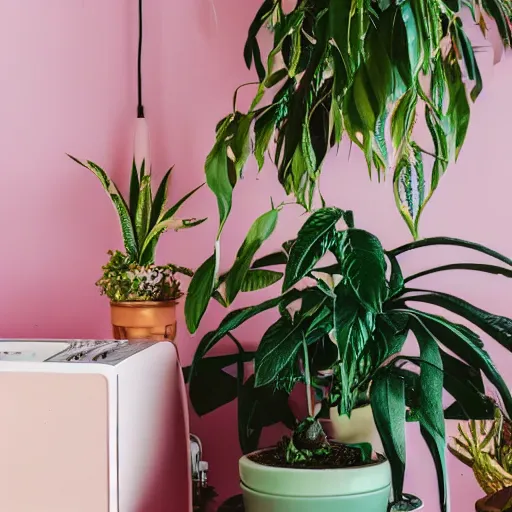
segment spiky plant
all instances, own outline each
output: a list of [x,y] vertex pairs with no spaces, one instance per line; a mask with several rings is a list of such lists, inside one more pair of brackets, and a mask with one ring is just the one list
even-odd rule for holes
[[512,486],[512,422],[500,408],[496,405],[494,419],[490,420],[472,420],[464,424],[458,424],[458,436],[452,438],[448,447],[450,452],[473,470],[476,480],[487,495],[493,494],[507,487]]
[[[249,29],[244,55],[248,67],[254,64],[258,78],[258,89],[248,113],[237,111],[235,98],[234,110],[218,124],[216,142],[206,162],[207,183],[218,198],[221,230],[230,209],[233,189],[252,150],[261,169],[268,151],[272,152],[281,186],[307,209],[311,209],[323,161],[330,148],[339,144],[344,135],[364,152],[370,174],[375,170],[379,178],[391,171],[397,206],[413,235],[417,238],[420,215],[450,163],[456,159],[462,148],[469,125],[471,105],[482,91],[483,83],[473,47],[467,33],[468,26],[477,25],[485,37],[491,24],[496,25],[504,48],[511,47],[512,2],[508,0],[298,0],[295,6],[288,14],[283,8],[284,0],[264,0]],[[433,151],[421,147],[415,139],[414,127],[420,115],[424,117],[432,139]],[[273,34],[273,45],[262,59],[257,37],[264,26],[269,26]],[[277,87],[272,99],[262,106],[265,91]],[[472,19],[466,22],[461,15],[462,9],[469,9]],[[432,167],[427,170],[424,155],[434,156]],[[251,145],[251,127],[255,132]]]
[[179,219],[175,217],[182,204],[199,189],[202,185],[188,193],[170,208],[166,206],[169,180],[173,168],[168,170],[162,179],[154,196],[151,189],[151,173],[146,173],[144,160],[138,170],[134,160],[131,173],[129,201],[126,201],[116,185],[100,167],[91,161],[82,161],[68,154],[72,160],[91,171],[97,177],[110,199],[117,212],[121,229],[126,253],[109,251],[110,260],[103,268],[104,274],[97,284],[112,301],[135,300],[166,300],[180,297],[179,283],[173,275],[178,272],[192,276],[192,270],[174,265],[155,266],[155,255],[157,244],[162,234],[169,229],[178,230],[199,225],[207,219]]

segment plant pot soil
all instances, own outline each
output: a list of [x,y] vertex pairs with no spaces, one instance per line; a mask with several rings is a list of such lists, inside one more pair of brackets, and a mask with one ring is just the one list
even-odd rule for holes
[[282,468],[301,469],[301,468],[312,469],[336,469],[362,466],[370,464],[374,464],[386,460],[379,455],[377,460],[372,460],[363,462],[360,450],[338,443],[331,443],[331,452],[327,455],[315,456],[308,460],[291,464],[287,462],[285,449],[283,445],[279,445],[274,448],[252,454],[248,457],[252,461],[267,466]]
[[131,301],[129,302],[111,302],[111,318],[113,329],[113,339],[141,340],[158,341],[174,341],[176,334],[176,301]]

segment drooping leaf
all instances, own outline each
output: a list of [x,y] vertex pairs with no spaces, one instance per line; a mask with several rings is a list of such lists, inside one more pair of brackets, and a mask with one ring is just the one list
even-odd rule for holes
[[406,148],[415,123],[417,103],[418,96],[414,90],[410,88],[402,97],[399,101],[391,117],[391,128],[392,142],[396,152],[399,153],[402,148]]
[[444,265],[425,270],[409,276],[405,280],[406,283],[424,276],[439,272],[457,270],[468,270],[497,275],[502,275],[508,278],[512,278],[512,269],[509,269],[494,265],[474,263],[458,263],[452,264]]
[[444,308],[464,318],[474,324],[484,332],[493,338],[510,351],[512,351],[512,319],[502,316],[496,315],[476,307],[464,300],[449,294],[438,292],[433,292],[426,290],[412,289],[409,291],[421,293],[418,295],[407,295],[405,300],[429,303]]
[[423,42],[424,40],[420,33],[418,25],[419,20],[416,19],[415,13],[413,7],[413,2],[409,0],[406,0],[400,3],[400,9],[403,22],[406,30],[409,61],[412,76],[416,77],[419,73],[423,65],[424,53]]
[[258,11],[249,29],[248,37],[244,49],[244,56],[247,67],[250,68],[254,59],[255,66],[260,80],[261,81],[265,78],[265,70],[261,58],[259,46],[257,39],[257,34],[274,10],[275,4],[274,0],[265,0]]
[[469,79],[475,81],[475,84],[470,93],[472,101],[476,101],[482,90],[483,86],[481,74],[479,68],[474,52],[473,47],[463,28],[462,22],[460,18],[456,18],[455,22],[450,26],[453,27],[454,35],[452,36],[455,41],[462,56]]
[[495,367],[489,354],[484,350],[482,342],[476,334],[463,326],[449,321],[437,315],[433,315],[416,310],[411,310],[413,315],[421,319],[422,323],[435,338],[463,361],[475,368],[481,370],[488,379],[496,388],[500,394],[506,409],[510,415],[512,411],[512,397],[507,385]]
[[343,216],[343,211],[337,208],[324,208],[312,214],[299,231],[296,241],[291,249],[289,259],[286,268],[283,286],[283,290],[290,288],[308,274],[318,261],[327,251],[333,239],[336,224]]
[[220,234],[230,212],[232,203],[232,195],[236,177],[230,175],[228,160],[226,139],[234,127],[235,115],[229,115],[219,125],[217,129],[217,138],[214,146],[206,159],[205,165],[206,181],[208,186],[216,196],[219,214],[219,229],[217,235],[218,239]]
[[271,106],[257,118],[254,125],[255,141],[254,153],[257,161],[259,170],[261,170],[264,164],[265,155],[275,129],[278,115],[278,106]]
[[400,500],[402,496],[404,480],[406,460],[405,431],[405,418],[406,414],[404,381],[385,368],[375,374],[370,391],[370,397],[374,419],[386,454],[391,466],[393,490],[394,501]]
[[419,318],[410,325],[420,346],[420,406],[418,412],[418,416],[423,436],[434,460],[438,477],[440,508],[442,512],[446,512],[448,504],[447,472],[445,454],[446,438],[442,397],[444,377],[443,363],[436,339]]
[[206,310],[215,287],[215,283],[218,266],[218,258],[216,252],[205,261],[196,271],[190,283],[185,303],[185,316],[187,327],[190,333],[195,333]]
[[237,116],[234,136],[230,140],[228,144],[231,151],[227,157],[232,159],[236,175],[237,178],[241,177],[242,170],[249,156],[251,149],[250,134],[250,130],[254,116],[253,112],[248,114]]
[[226,300],[227,304],[231,303],[241,289],[248,271],[249,271],[254,255],[261,246],[270,236],[273,232],[277,224],[278,214],[278,210],[273,209],[262,215],[254,222],[237,254],[236,259],[226,278]]
[[418,226],[421,213],[425,203],[425,182],[423,164],[423,157],[421,152],[417,146],[412,145],[409,149],[405,151],[395,170],[393,181],[395,198],[399,211],[406,222],[414,238],[417,239],[419,235],[418,230]]
[[386,263],[383,249],[379,240],[373,235],[366,231],[353,228],[346,231],[341,250],[341,262],[342,274],[346,279],[363,305],[375,313],[381,312],[383,302],[387,296]]
[[423,239],[406,244],[388,252],[388,254],[396,257],[406,252],[419,248],[439,245],[456,246],[471,249],[494,258],[508,265],[512,266],[512,260],[509,258],[499,253],[480,244],[463,240],[461,239],[446,237],[434,237]]
[[90,161],[81,161],[70,155],[67,155],[74,161],[80,165],[90,170],[98,179],[110,198],[118,214],[125,248],[127,252],[132,258],[136,259],[139,253],[138,248],[135,230],[131,219],[129,210],[125,200],[115,184],[100,167]]
[[448,115],[450,119],[450,124],[453,135],[451,145],[453,155],[457,158],[464,143],[469,125],[470,115],[470,108],[467,96],[465,85],[462,79],[462,75],[459,63],[453,50],[444,61],[444,68],[448,84],[449,98]]

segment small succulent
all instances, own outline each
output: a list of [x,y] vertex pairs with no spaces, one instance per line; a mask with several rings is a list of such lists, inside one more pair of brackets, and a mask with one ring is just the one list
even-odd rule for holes
[[193,274],[190,270],[172,265],[159,266],[155,265],[141,266],[133,262],[130,256],[119,251],[109,251],[110,259],[107,264],[103,266],[103,274],[96,284],[101,290],[101,294],[107,296],[112,302],[129,301],[157,301],[174,300],[183,295],[180,289],[180,283],[174,276],[177,271],[189,275]]

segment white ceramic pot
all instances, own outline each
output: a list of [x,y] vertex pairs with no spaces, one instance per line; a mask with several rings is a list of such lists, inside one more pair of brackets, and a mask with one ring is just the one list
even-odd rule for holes
[[279,468],[261,465],[250,460],[249,456],[244,456],[238,461],[245,508],[246,512],[371,512],[386,512],[390,496],[391,482],[390,464],[386,461],[360,467],[333,469],[313,469]]

